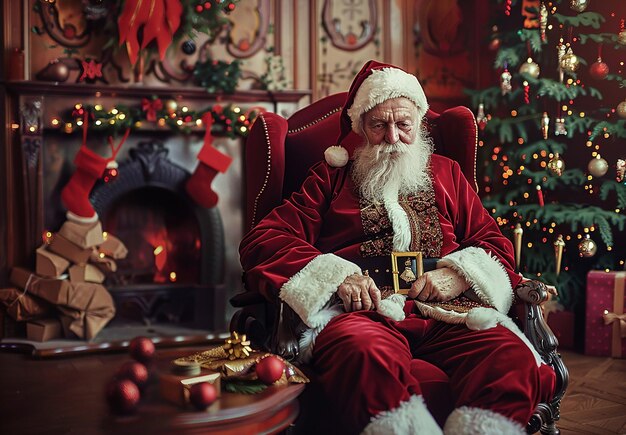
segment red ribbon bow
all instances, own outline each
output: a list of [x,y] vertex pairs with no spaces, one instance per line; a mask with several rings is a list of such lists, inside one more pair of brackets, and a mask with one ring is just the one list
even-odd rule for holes
[[146,120],[152,122],[156,121],[156,112],[162,109],[163,105],[162,100],[158,99],[150,100],[146,98],[142,98],[142,109],[146,114]]

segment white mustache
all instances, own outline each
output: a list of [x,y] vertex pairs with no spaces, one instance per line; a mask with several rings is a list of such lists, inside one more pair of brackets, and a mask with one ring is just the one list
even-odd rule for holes
[[385,142],[380,143],[376,148],[378,157],[382,155],[397,153],[406,153],[409,149],[409,145],[400,141],[396,142],[397,143],[392,144]]

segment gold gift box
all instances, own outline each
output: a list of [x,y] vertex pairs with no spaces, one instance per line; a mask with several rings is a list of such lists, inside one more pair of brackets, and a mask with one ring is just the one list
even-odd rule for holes
[[166,400],[179,406],[184,407],[189,403],[189,390],[192,385],[202,382],[207,382],[213,384],[217,391],[218,397],[220,396],[221,390],[220,374],[208,371],[196,376],[188,376],[168,373],[159,375],[159,388],[161,397]]

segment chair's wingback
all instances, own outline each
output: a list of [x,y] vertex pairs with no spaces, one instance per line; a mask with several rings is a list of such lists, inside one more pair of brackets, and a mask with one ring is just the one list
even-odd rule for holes
[[[340,131],[339,120],[346,93],[342,92],[325,97],[298,111],[287,119],[276,114],[267,112],[259,115],[252,128],[246,143],[245,155],[246,229],[250,229],[285,198],[298,189],[306,176],[310,167],[324,158],[324,152],[327,147],[336,143]],[[426,116],[427,127],[435,145],[435,152],[448,157],[458,162],[464,174],[476,189],[476,167],[477,127],[473,113],[467,108],[458,106],[444,111],[440,114],[429,110]],[[362,139],[352,132],[342,143],[351,154],[354,148]]]

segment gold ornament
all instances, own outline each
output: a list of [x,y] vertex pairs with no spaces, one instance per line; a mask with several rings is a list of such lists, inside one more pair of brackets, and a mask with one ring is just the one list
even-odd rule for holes
[[523,229],[520,223],[517,223],[513,232],[514,234],[514,241],[515,257],[516,267],[518,270],[520,265],[521,259],[521,249],[522,243]]
[[510,72],[505,68],[501,75],[501,81],[500,88],[501,86],[502,95],[505,95],[511,92],[512,88],[511,82],[512,76]]
[[542,126],[542,132],[543,138],[544,140],[548,139],[548,135],[550,122],[550,119],[547,113],[548,112],[543,112],[541,124]]
[[621,30],[618,35],[618,36],[617,40],[619,44],[624,45],[626,45],[626,30]]
[[177,102],[174,100],[167,100],[164,105],[166,110],[168,114],[172,114],[176,112],[178,105],[177,107]]
[[618,182],[622,182],[625,180],[626,170],[626,160],[622,159],[618,159],[616,163],[616,181]]
[[560,60],[560,67],[563,71],[573,73],[578,69],[579,65],[579,60],[573,52],[572,48],[568,47],[565,53]]
[[538,78],[540,74],[540,66],[529,57],[525,63],[524,63],[520,66],[519,73],[524,74],[526,74],[534,78]]
[[564,78],[564,71],[562,67],[561,66],[561,61],[566,52],[566,47],[563,43],[559,43],[557,47],[557,51],[558,69],[560,82],[562,83]]
[[560,157],[559,153],[555,153],[553,157],[551,158],[547,164],[547,168],[548,168],[550,172],[560,177],[565,169],[565,163]]
[[486,127],[488,120],[488,119],[485,114],[484,107],[484,103],[479,103],[478,110],[476,117],[476,121],[478,126],[482,131]]
[[588,165],[588,169],[589,173],[595,177],[601,177],[607,173],[609,166],[607,161],[598,154],[595,158],[591,159]]
[[224,346],[224,350],[227,352],[229,360],[248,358],[253,350],[250,348],[250,341],[246,339],[246,335],[244,334],[239,335],[237,332],[232,332],[230,338],[226,339]]
[[553,133],[557,136],[562,135],[567,135],[567,131],[564,118],[560,117],[562,118],[556,118],[555,123],[555,133]]
[[617,105],[616,111],[619,117],[624,118],[626,119],[626,100],[623,101]]
[[556,275],[557,277],[560,273],[561,268],[563,251],[565,246],[565,243],[561,234],[559,234],[556,241],[554,243],[556,265],[555,272],[556,270]]
[[597,250],[597,246],[595,242],[591,238],[589,234],[586,234],[584,239],[578,244],[579,253],[581,257],[588,258],[592,257],[596,254]]
[[570,8],[575,11],[580,13],[581,12],[585,11],[589,4],[589,0],[571,0],[570,3]]
[[546,32],[548,20],[548,12],[547,8],[544,3],[545,2],[542,2],[540,8],[540,32],[541,40],[544,41],[546,40]]

